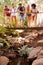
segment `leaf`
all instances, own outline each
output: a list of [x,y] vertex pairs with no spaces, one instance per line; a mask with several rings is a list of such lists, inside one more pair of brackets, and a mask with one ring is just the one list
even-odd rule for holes
[[0,32],[1,34],[5,34],[7,30],[7,29],[2,26],[0,26]]
[[0,40],[4,42],[9,48],[10,46],[10,44],[5,40],[7,39],[0,38]]

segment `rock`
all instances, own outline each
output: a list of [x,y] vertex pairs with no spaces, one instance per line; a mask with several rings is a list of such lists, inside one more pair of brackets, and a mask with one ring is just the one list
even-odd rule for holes
[[38,41],[37,42],[37,46],[42,46],[43,48],[43,39]]
[[42,30],[37,33],[40,35],[42,35],[43,34],[43,30]]
[[29,40],[34,40],[38,35],[38,33],[31,33],[30,35],[26,36],[25,37],[25,41],[26,39]]
[[18,38],[18,43],[23,44],[24,44],[24,42],[25,38],[19,37]]
[[43,65],[43,58],[39,58],[41,59],[35,59],[37,60],[33,61],[32,65]]
[[20,45],[24,44],[24,39],[26,38],[18,37],[13,38],[15,37],[13,37],[9,39],[9,42],[14,46],[16,44],[22,44]]
[[4,51],[1,51],[0,49],[0,56],[3,55]]
[[43,43],[43,38],[42,40],[40,40],[36,43]]
[[8,54],[7,57],[11,59],[14,59],[16,56],[16,54]]
[[38,53],[38,57],[36,58],[40,59],[38,58],[43,58],[43,49]]
[[25,39],[25,43],[28,43],[31,42],[27,39]]
[[15,53],[14,49],[10,49],[12,48],[5,50],[3,55],[11,59],[15,58],[16,56],[16,51]]
[[38,33],[33,33],[32,35],[35,39],[38,35]]
[[7,57],[3,56],[1,56],[0,59],[0,65],[7,65],[9,61],[9,59]]
[[29,59],[37,57],[38,54],[42,48],[43,47],[35,47],[37,48],[33,48],[33,49],[29,54],[28,60]]
[[36,30],[34,30],[32,34],[35,38],[38,36],[38,31]]
[[8,40],[10,43],[14,44],[15,42],[15,38],[13,37],[9,37]]

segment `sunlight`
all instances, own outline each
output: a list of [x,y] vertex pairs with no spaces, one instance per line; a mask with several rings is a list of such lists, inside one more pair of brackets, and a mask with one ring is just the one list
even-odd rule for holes
[[29,4],[35,3],[35,0],[29,0],[28,3]]
[[16,30],[17,32],[21,33],[25,30]]
[[43,25],[42,22],[43,24],[43,13],[39,14],[37,16],[37,24],[42,25]]
[[35,0],[30,0],[31,3],[35,3]]

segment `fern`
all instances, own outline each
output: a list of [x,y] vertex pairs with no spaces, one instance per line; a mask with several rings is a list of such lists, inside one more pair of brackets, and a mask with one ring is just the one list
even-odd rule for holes
[[5,40],[7,39],[0,38],[1,41],[3,41],[3,43],[4,43],[8,46],[6,47],[10,47],[10,44]]
[[0,32],[1,34],[5,34],[7,31],[7,29],[2,26],[0,26]]

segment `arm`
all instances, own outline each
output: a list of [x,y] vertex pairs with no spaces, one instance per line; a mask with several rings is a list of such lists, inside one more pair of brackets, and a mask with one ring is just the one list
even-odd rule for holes
[[24,7],[23,11],[20,11],[18,7],[18,13],[25,13],[25,9]]

